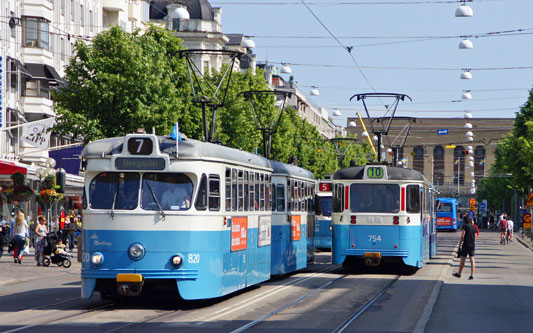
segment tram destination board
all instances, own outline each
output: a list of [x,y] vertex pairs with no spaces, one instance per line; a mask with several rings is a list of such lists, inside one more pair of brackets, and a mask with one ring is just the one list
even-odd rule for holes
[[115,168],[119,170],[165,170],[165,160],[162,158],[117,158],[115,161]]

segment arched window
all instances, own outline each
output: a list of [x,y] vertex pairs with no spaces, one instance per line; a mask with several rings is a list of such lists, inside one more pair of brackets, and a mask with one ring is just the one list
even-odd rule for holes
[[482,146],[478,146],[475,148],[474,155],[475,160],[474,164],[475,180],[477,181],[485,176],[485,172],[486,168],[485,167],[486,163],[485,148]]
[[415,146],[413,149],[413,169],[419,171],[420,173],[424,173],[424,150],[423,146]]
[[454,150],[454,179],[453,181],[455,185],[457,185],[459,181],[459,185],[464,185],[465,167],[465,157],[463,153],[465,147],[461,146],[457,146]]
[[437,146],[434,148],[433,155],[433,184],[436,185],[443,185],[444,183],[444,150],[442,146]]

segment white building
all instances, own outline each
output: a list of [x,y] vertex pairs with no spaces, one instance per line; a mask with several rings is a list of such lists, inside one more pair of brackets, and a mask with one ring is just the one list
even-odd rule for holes
[[[149,4],[145,1],[111,0],[0,0],[0,6],[3,10],[0,25],[1,36],[0,45],[1,65],[3,69],[1,84],[0,159],[19,160],[26,163],[41,162],[48,157],[48,151],[38,149],[20,140],[21,128],[5,129],[18,125],[55,116],[50,97],[50,90],[64,83],[60,80],[64,73],[64,69],[72,54],[74,43],[79,39],[90,41],[92,37],[107,27],[116,24],[129,31],[143,27],[148,20]],[[65,145],[69,140],[52,136],[50,147]]]

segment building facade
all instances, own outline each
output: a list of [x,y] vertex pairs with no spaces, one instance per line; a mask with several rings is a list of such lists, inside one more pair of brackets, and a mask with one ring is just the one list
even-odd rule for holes
[[[510,118],[475,118],[471,119],[455,118],[412,118],[400,117],[391,122],[388,135],[382,135],[381,159],[392,163],[394,149],[398,150],[397,160],[401,165],[418,170],[422,173],[432,182],[443,197],[468,197],[475,194],[475,183],[487,175],[495,160],[495,152],[498,145],[498,141],[504,137],[512,130],[514,119]],[[363,120],[369,136],[363,136],[364,131],[358,118],[349,118],[346,122],[356,121],[357,127],[347,127],[348,134],[356,134],[359,142],[368,142],[368,137],[372,141],[377,151],[377,141],[373,129],[377,132],[383,131],[388,125],[387,119],[375,118]],[[413,119],[408,135],[405,139],[407,126],[411,119]],[[405,137],[404,147],[400,147]]]

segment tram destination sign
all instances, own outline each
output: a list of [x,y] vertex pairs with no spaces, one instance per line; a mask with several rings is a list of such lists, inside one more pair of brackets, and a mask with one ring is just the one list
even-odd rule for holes
[[119,170],[165,170],[165,160],[162,158],[119,158],[121,157],[115,159],[115,168]]

